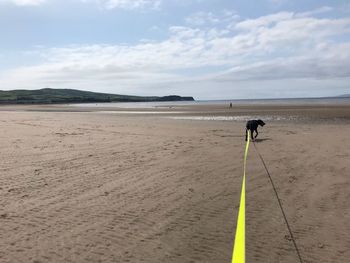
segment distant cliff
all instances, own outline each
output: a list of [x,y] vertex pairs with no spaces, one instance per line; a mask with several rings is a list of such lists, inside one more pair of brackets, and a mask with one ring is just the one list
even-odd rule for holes
[[144,102],[167,101],[194,101],[194,97],[183,97],[175,95],[166,96],[162,97],[154,96],[133,96],[91,92],[72,89],[56,89],[44,88],[46,89],[32,90],[22,90],[0,91],[0,104],[42,104],[65,103],[86,103],[109,102]]

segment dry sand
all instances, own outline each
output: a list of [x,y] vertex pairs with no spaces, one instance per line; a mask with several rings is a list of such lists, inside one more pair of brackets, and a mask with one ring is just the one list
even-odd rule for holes
[[[133,115],[92,112],[71,112],[71,107],[30,106],[1,107],[0,118],[1,131],[0,136],[0,262],[211,262],[230,262],[234,237],[241,185],[244,144],[244,122],[175,120],[163,115],[159,116],[138,114]],[[195,108],[187,109],[186,116],[198,115],[200,111],[213,115],[279,114],[283,116],[307,116],[304,120],[270,121],[261,130],[256,145],[263,156],[276,185],[305,263],[349,262],[350,254],[350,141],[350,106],[337,106],[332,107],[243,107],[230,110],[221,107]],[[248,157],[246,208],[247,232],[247,262],[298,262],[295,251],[266,173],[252,144]]]

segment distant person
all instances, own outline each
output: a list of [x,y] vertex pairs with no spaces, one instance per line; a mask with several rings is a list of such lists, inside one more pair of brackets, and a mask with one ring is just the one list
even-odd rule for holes
[[[250,131],[251,139],[253,140],[258,136],[258,132],[257,129],[259,125],[262,127],[266,124],[260,119],[258,120],[249,120],[246,124],[246,132],[245,141],[247,141],[248,134],[248,130]],[[253,137],[254,130],[256,133],[255,137]]]
[[232,101],[230,104],[230,108],[232,108]]

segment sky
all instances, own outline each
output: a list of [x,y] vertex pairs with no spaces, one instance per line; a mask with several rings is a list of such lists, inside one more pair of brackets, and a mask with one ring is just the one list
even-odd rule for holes
[[350,1],[345,0],[135,0],[0,0],[0,90],[52,88],[67,88],[130,95],[173,95],[192,96],[199,100],[214,99],[243,99],[334,96],[350,93]]

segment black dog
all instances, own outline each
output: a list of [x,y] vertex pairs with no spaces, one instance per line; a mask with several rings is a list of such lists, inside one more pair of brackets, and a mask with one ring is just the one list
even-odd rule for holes
[[[253,140],[258,136],[258,132],[257,129],[259,125],[263,127],[265,124],[262,120],[258,119],[260,120],[249,120],[246,125],[246,134],[245,141],[247,141],[248,131],[249,129],[250,131],[252,141]],[[254,130],[256,133],[255,137],[253,137]]]

